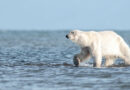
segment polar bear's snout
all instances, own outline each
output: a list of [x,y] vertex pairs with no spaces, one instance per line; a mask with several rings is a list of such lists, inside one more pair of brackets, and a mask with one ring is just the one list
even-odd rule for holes
[[70,33],[66,35],[66,38],[71,40],[72,36]]
[[66,38],[71,40],[75,40],[76,32],[77,31],[73,31],[69,32],[66,36]]

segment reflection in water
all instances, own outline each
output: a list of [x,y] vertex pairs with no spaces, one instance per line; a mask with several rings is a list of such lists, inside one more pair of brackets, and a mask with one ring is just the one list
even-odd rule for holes
[[[129,90],[130,86],[130,68],[129,66],[125,66],[122,61],[118,60],[115,64],[114,66],[106,68],[107,67],[97,68],[93,68],[91,65],[92,65],[92,60],[87,63],[91,66],[85,67],[84,66],[80,67],[74,67],[72,60],[74,54],[79,52],[79,47],[78,47],[65,38],[65,36],[67,32],[62,32],[56,31],[52,32],[38,31],[12,31],[2,32],[1,30],[0,35],[0,89],[3,90],[32,90],[30,89],[37,90],[49,90],[47,89],[56,90],[67,89],[74,90],[78,90],[83,89],[81,90],[92,89],[98,89],[107,90],[114,89],[123,90],[121,89]],[[125,31],[127,32],[117,32],[128,42],[130,42],[129,36],[130,32]]]

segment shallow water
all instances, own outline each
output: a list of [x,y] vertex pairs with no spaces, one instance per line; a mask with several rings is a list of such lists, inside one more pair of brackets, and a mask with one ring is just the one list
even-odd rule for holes
[[[123,63],[120,59],[115,64],[115,66],[107,68],[103,67],[99,69],[100,68],[95,68],[91,67],[92,63],[92,59],[88,64],[91,66],[87,67],[74,67],[72,61],[73,55],[79,52],[79,47],[74,44],[70,41],[65,38],[65,35],[69,32],[67,31],[0,31],[0,90],[90,90],[96,90],[94,89],[101,90],[129,90],[130,88],[130,66],[126,66],[122,67]],[[130,31],[122,31],[118,32],[127,42],[130,46]]]

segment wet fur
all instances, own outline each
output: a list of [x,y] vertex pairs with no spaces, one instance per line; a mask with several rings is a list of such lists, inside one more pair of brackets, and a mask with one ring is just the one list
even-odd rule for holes
[[110,66],[114,63],[115,59],[120,58],[124,60],[126,65],[130,65],[130,49],[129,47],[123,39],[123,38],[114,32],[112,31],[108,31],[96,32],[94,31],[86,32],[78,30],[75,30],[73,31],[68,34],[68,38],[73,42],[79,45],[81,49],[81,52],[78,54],[74,55],[74,56],[73,60],[75,65],[78,66],[79,66],[80,62],[85,61],[83,60],[87,60],[91,57],[95,58],[94,59],[94,64],[93,66],[97,67],[101,67],[102,58],[104,57],[106,60],[105,65],[106,67]]

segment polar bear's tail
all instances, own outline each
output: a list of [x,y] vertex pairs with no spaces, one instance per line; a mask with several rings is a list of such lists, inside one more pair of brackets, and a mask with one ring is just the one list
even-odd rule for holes
[[130,65],[130,49],[126,42],[121,38],[120,39],[120,49],[122,53],[123,56],[121,57],[125,60],[125,64],[126,64]]

